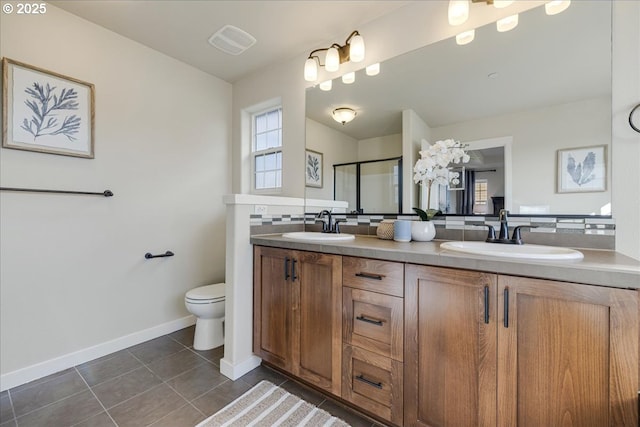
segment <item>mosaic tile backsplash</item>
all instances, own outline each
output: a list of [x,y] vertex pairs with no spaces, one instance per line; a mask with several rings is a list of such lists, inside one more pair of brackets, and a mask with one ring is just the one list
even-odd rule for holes
[[[523,230],[523,240],[527,243],[543,244],[557,246],[613,250],[615,246],[615,220],[611,218],[595,217],[550,216],[538,217],[516,216],[509,216],[509,231],[518,226],[532,226],[530,230]],[[433,220],[436,230],[436,239],[451,240],[485,240],[487,232],[487,225],[491,225],[498,231],[500,224],[498,218],[494,216],[441,216]],[[322,226],[316,221],[315,214],[308,213],[304,215],[251,215],[251,234],[265,234],[301,230],[320,231]],[[417,215],[371,215],[333,214],[334,219],[347,219],[340,226],[342,232],[376,236],[376,226],[385,219],[419,220]]]

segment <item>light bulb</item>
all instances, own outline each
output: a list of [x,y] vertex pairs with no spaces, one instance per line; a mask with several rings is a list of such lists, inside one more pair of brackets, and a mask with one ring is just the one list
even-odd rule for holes
[[473,28],[472,30],[466,31],[456,35],[456,43],[459,45],[465,45],[469,43],[474,40],[475,35],[475,31]]
[[330,91],[332,88],[332,80],[328,80],[319,84],[319,86],[321,90],[326,91]]
[[344,74],[342,77],[342,82],[345,84],[351,84],[355,82],[355,72],[349,72],[351,73]]
[[318,72],[316,60],[313,58],[308,58],[305,63],[304,70],[304,77],[306,81],[314,81],[316,80],[318,76]]
[[497,31],[500,32],[504,32],[509,31],[516,27],[518,24],[518,14],[516,14],[501,19],[497,21]]
[[361,35],[358,34],[352,37],[350,43],[349,42],[350,48],[350,61],[355,63],[363,61],[365,56],[365,50],[364,41]]
[[555,0],[549,2],[545,4],[545,11],[547,15],[554,15],[562,12],[568,8],[571,2],[570,0]]
[[328,49],[325,60],[325,69],[329,72],[336,72],[339,68],[340,62],[339,53],[337,48],[333,47]]
[[508,7],[509,6],[513,3],[513,0],[494,0],[493,5],[494,3],[494,7],[499,9]]
[[460,25],[467,21],[469,16],[469,0],[450,0],[448,10],[448,20],[450,25],[455,26]]
[[380,70],[380,63],[375,63],[366,67],[366,75],[370,76],[374,76],[379,74]]

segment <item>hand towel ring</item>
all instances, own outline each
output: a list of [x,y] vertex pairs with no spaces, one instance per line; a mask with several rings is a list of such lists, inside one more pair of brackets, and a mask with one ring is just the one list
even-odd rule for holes
[[[637,104],[631,111],[629,115],[629,123],[632,129],[636,130],[635,131],[640,133],[640,104]],[[634,125],[634,119],[636,123]],[[635,114],[637,110],[637,114],[633,115]]]

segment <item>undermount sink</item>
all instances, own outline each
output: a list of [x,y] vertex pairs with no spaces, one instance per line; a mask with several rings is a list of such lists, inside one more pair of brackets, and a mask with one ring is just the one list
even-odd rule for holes
[[456,252],[479,255],[523,259],[554,260],[577,260],[583,258],[583,254],[579,251],[569,248],[528,244],[517,245],[511,244],[490,243],[478,241],[451,241],[440,244],[440,249]]
[[328,241],[332,242],[339,241],[349,241],[355,239],[355,235],[351,234],[343,233],[333,233],[311,232],[289,232],[282,235],[283,237],[295,240],[310,241]]

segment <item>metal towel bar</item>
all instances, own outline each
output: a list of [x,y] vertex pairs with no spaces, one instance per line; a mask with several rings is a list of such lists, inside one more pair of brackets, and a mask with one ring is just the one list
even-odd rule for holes
[[90,195],[97,195],[107,197],[111,197],[115,194],[110,190],[106,190],[102,192],[90,192],[76,191],[58,190],[36,189],[19,188],[5,187],[0,187],[0,191],[28,192],[46,193],[65,194]]
[[148,252],[145,254],[145,258],[148,259],[164,257],[170,257],[175,255],[174,253],[170,251],[167,251],[163,254],[154,255]]

